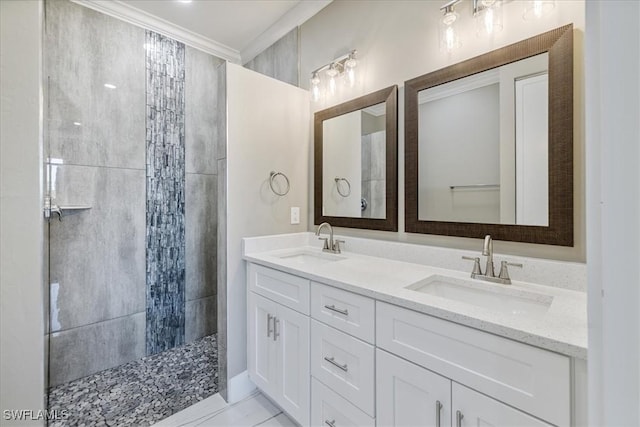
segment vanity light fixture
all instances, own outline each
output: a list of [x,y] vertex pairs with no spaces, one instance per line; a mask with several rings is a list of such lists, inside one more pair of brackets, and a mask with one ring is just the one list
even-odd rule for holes
[[320,98],[323,81],[325,84],[327,93],[332,96],[336,94],[338,90],[338,82],[342,78],[346,85],[351,87],[355,86],[356,81],[357,51],[353,50],[335,59],[331,62],[320,67],[311,72],[310,85],[312,100],[316,103]]
[[[503,28],[503,3],[512,0],[472,0],[472,12],[475,22],[477,36],[490,36],[502,30]],[[440,21],[440,29],[439,33],[440,45],[440,50],[446,52],[450,52],[462,45],[459,36],[460,15],[455,11],[455,7],[463,0],[452,0],[440,7],[443,15]],[[550,13],[555,7],[556,0],[535,0],[533,1],[526,1],[523,17],[525,20],[532,19],[538,19]]]
[[536,0],[532,1],[527,1],[523,15],[523,19],[527,20],[534,19],[539,19],[548,14],[555,8],[555,0]]

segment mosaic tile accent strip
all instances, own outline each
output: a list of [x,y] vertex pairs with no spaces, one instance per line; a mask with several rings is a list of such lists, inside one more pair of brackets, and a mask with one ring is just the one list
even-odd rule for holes
[[52,427],[75,426],[149,426],[216,393],[218,381],[217,346],[216,335],[211,335],[183,346],[112,368],[50,389],[49,398],[49,410],[67,416],[48,423]]
[[154,354],[183,344],[185,337],[185,104],[184,98],[185,78],[185,45],[154,32],[146,31],[146,216],[146,355]]

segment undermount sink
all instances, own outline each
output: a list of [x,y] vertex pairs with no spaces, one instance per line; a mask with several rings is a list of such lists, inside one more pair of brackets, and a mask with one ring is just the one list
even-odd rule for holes
[[323,265],[328,263],[342,260],[347,258],[338,255],[321,252],[316,252],[309,250],[301,250],[295,252],[279,255],[278,258],[300,265],[311,266],[316,266]]
[[406,287],[407,289],[442,298],[453,300],[503,313],[521,316],[543,314],[548,310],[553,300],[553,296],[511,288],[507,285],[488,285],[480,282],[438,275],[434,275]]

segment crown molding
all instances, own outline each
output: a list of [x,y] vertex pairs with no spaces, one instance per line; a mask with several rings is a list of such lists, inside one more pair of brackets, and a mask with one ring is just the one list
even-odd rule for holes
[[294,7],[287,12],[277,21],[240,51],[241,64],[245,64],[276,42],[292,30],[300,25],[316,14],[334,0],[302,0]]
[[134,7],[120,1],[100,0],[70,0],[73,2],[140,27],[162,34],[192,47],[198,49],[234,63],[241,63],[241,54],[236,50],[209,38],[203,36]]

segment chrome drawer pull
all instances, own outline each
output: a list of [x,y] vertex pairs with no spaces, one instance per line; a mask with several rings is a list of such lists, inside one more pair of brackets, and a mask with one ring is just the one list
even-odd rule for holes
[[334,357],[330,357],[330,358],[325,356],[324,359],[326,361],[330,363],[340,369],[346,372],[348,371],[348,367],[347,364],[342,365],[336,362]]
[[273,316],[273,323],[274,327],[273,330],[274,334],[273,337],[273,341],[276,341],[280,334],[278,331],[278,327],[280,320],[275,316]]
[[457,410],[456,413],[456,427],[462,427],[462,420],[464,417],[461,411]]
[[275,317],[268,313],[267,314],[267,337],[270,337],[272,331],[271,326],[271,322],[273,318]]
[[442,405],[440,401],[436,401],[436,427],[440,427],[441,425],[441,410],[443,405]]
[[348,314],[349,314],[347,309],[339,309],[335,307],[335,305],[325,305],[323,306],[327,309],[343,315],[348,316]]
[[325,420],[325,424],[331,427],[335,427],[335,420],[329,421],[330,420]]

